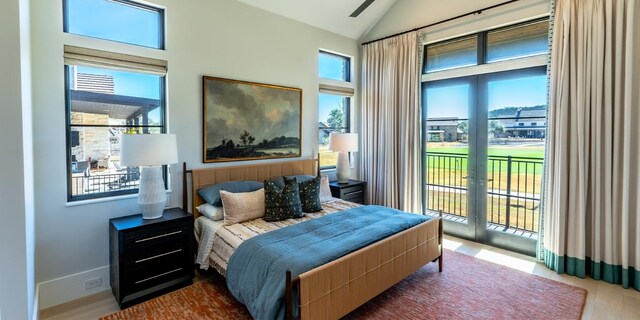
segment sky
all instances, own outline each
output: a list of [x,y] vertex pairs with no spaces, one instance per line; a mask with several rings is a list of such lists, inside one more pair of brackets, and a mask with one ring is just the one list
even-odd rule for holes
[[160,21],[158,13],[153,11],[136,8],[118,3],[105,0],[66,0],[68,13],[68,32],[82,35],[128,43],[154,48],[158,48],[160,37],[158,30],[160,30]]
[[[69,16],[68,23],[69,32],[84,35],[157,48],[159,43],[159,15],[155,12],[131,7],[105,0],[67,0],[67,8]],[[489,82],[489,110],[510,106],[524,106],[545,105],[547,97],[546,88],[546,75],[532,77]],[[453,85],[453,86],[428,89],[426,95],[427,117],[449,117],[468,118],[468,85]],[[115,94],[156,99],[160,96],[160,76],[85,67],[78,67],[79,72],[109,75],[114,76]],[[319,54],[319,77],[343,80],[343,59],[332,55]],[[343,97],[334,95],[319,94],[319,121],[325,122],[331,110],[341,104]]]
[[118,95],[155,99],[159,99],[161,94],[160,85],[160,76],[140,73],[119,71],[107,69],[78,66],[76,70],[80,73],[107,75],[114,77],[114,93]]
[[[528,77],[496,81],[490,81],[488,84],[488,105],[490,110],[513,106],[520,107],[542,105],[547,105],[547,79],[546,75]],[[469,95],[470,85],[466,84],[457,84],[453,85],[431,88],[426,89],[426,98],[427,118],[454,117],[467,119],[469,116]]]
[[[344,68],[344,59],[331,55],[323,54],[319,54],[319,71],[318,69],[319,77],[338,80],[344,80],[344,76],[343,72]],[[327,124],[326,121],[331,110],[337,107],[342,107],[344,97],[338,95],[324,94],[319,94],[319,121]]]
[[[150,47],[158,47],[159,39],[159,15],[155,12],[136,8],[105,0],[66,0],[68,13],[68,31],[71,33],[135,44]],[[160,99],[160,76],[153,75],[79,66],[77,72],[114,76],[115,94],[154,99]]]

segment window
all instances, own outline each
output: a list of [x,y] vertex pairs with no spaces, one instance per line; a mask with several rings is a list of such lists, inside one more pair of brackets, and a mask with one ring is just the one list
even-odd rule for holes
[[350,82],[350,58],[342,56],[337,54],[331,53],[324,51],[320,51],[319,56],[319,71],[319,77],[322,78],[331,79],[341,81]]
[[319,93],[319,142],[320,164],[321,168],[331,168],[335,167],[337,159],[337,154],[328,150],[329,136],[331,132],[336,132],[345,133],[350,132],[349,124],[350,122],[349,116],[350,98],[343,96],[331,94]]
[[[166,61],[152,58],[72,46],[65,43],[64,49],[65,71],[67,159],[67,201],[75,201],[136,193],[139,185],[140,173],[139,168],[122,166],[120,160],[120,134],[157,134],[166,132],[165,107],[165,87]],[[64,32],[158,49],[164,49],[164,10],[129,0],[63,0]]]
[[139,168],[120,166],[120,134],[156,134],[165,133],[164,76],[73,65],[66,65],[67,116],[68,156],[69,179],[68,184],[68,201],[75,201],[137,192],[139,184]]
[[164,50],[164,10],[127,0],[64,0],[64,31],[68,33],[137,45]]
[[546,54],[548,53],[548,33],[549,23],[547,19],[528,22],[494,30],[486,31],[471,35],[426,45],[423,57],[423,73],[429,73],[498,62],[501,61]]
[[[326,52],[321,50],[319,53],[319,68],[318,72],[320,79],[319,96],[318,101],[319,123],[319,156],[320,168],[325,169],[335,168],[338,154],[331,152],[328,148],[329,136],[331,132],[337,132],[346,133],[350,132],[350,107],[351,97],[354,93],[353,85],[351,82],[351,58],[338,54]],[[336,80],[329,83],[326,83],[326,79]]]
[[542,54],[548,53],[548,31],[549,27],[547,19],[543,21],[533,22],[488,32],[487,35],[487,63]]
[[422,161],[423,209],[426,214],[435,215],[439,212],[448,216],[451,222],[445,226],[445,232],[473,239],[480,233],[484,242],[503,246],[525,252],[535,252],[535,241],[538,237],[538,226],[543,213],[540,206],[543,187],[548,86],[547,72],[548,50],[548,21],[539,19],[494,30],[484,31],[437,43],[426,44],[423,51],[422,95],[424,128],[422,134],[423,154]]
[[425,56],[424,71],[425,73],[445,70],[462,67],[475,65],[478,63],[477,54],[477,44],[478,46],[477,36],[460,38],[427,46]]

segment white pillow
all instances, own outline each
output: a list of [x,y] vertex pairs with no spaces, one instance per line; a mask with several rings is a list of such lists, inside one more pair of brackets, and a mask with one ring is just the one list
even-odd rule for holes
[[326,176],[322,176],[320,184],[320,192],[319,194],[321,203],[327,202],[335,200],[332,196],[329,184],[329,180],[328,176],[324,175]]
[[233,193],[223,190],[220,191],[220,195],[222,200],[224,211],[224,225],[230,225],[263,217],[265,214],[265,195],[264,188],[263,188],[256,191],[240,193]]
[[214,221],[218,221],[223,219],[224,215],[223,216],[224,211],[222,207],[216,207],[208,203],[204,203],[196,208],[200,214],[201,214],[210,219]]

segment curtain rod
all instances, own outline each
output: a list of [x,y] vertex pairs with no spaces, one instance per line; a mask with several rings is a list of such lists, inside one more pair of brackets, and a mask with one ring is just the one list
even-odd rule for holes
[[440,21],[423,26],[415,28],[394,34],[381,38],[365,42],[360,45],[364,45],[380,41],[411,32],[430,27],[451,21],[464,17],[472,15],[480,14],[484,11],[489,10],[509,4],[514,2],[521,1],[519,0],[512,0],[490,6],[477,10],[463,14],[450,18]]

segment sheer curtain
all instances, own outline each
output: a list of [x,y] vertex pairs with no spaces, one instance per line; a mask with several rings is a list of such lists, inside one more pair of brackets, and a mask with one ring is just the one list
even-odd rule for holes
[[419,57],[417,32],[411,32],[406,34],[363,46],[362,97],[362,157],[361,176],[367,183],[367,196],[369,203],[387,206],[410,212],[421,212],[421,163],[420,159],[421,127],[421,113],[419,83]]
[[640,109],[640,23],[640,0],[556,0],[552,47],[547,162],[545,200],[546,215],[544,221],[544,259],[547,266],[559,272],[583,277],[587,275],[640,290]]

